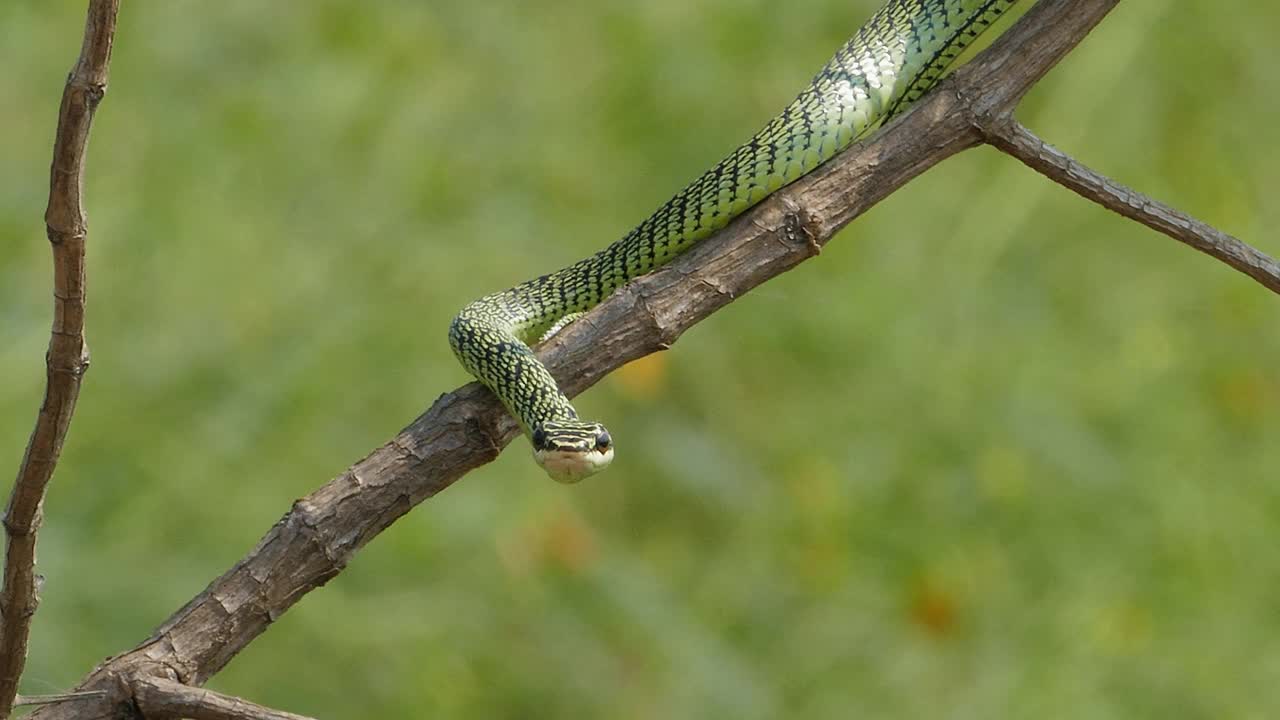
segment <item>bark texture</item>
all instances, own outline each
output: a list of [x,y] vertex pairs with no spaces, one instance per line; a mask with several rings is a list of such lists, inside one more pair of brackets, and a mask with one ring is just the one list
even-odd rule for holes
[[105,94],[119,0],[94,0],[89,6],[81,52],[67,80],[61,102],[50,173],[50,188],[45,220],[53,255],[54,315],[50,343],[46,357],[47,373],[46,391],[5,512],[6,551],[0,605],[0,718],[10,716],[26,661],[31,620],[39,603],[40,576],[35,573],[37,533],[42,520],[43,499],[59,458],[76,405],[83,376],[90,362],[84,335],[85,299],[85,252],[87,220],[82,201],[87,143],[95,110]]

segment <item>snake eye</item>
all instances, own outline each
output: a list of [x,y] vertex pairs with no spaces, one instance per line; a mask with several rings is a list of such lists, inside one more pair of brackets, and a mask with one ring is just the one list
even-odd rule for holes
[[611,437],[607,431],[603,431],[597,436],[596,443],[596,449],[603,451],[610,447],[611,443]]
[[542,450],[546,444],[547,438],[544,428],[539,427],[534,430],[531,437],[531,441],[535,449]]

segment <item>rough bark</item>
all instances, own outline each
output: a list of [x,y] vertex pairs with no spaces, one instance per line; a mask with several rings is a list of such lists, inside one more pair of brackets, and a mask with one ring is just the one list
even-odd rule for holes
[[190,720],[312,720],[307,717],[268,708],[234,697],[168,680],[151,677],[134,677],[130,683],[136,705],[143,716],[149,719],[170,718],[186,718]]
[[0,719],[10,715],[26,660],[31,621],[39,602],[40,576],[35,573],[37,533],[41,523],[44,496],[60,455],[90,358],[84,336],[86,216],[82,201],[87,143],[94,113],[105,92],[119,0],[95,0],[90,3],[80,55],[66,82],[61,102],[50,174],[50,189],[45,221],[53,255],[54,319],[46,358],[47,374],[46,391],[5,512],[6,549],[0,607]]

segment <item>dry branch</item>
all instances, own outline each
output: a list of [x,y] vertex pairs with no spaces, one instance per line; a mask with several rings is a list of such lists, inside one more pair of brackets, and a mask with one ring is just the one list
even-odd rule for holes
[[1280,294],[1280,263],[1240,240],[1167,205],[1163,204],[1094,171],[1044,141],[1011,118],[983,127],[987,142],[1019,160],[1031,168],[1082,196],[1125,217],[1134,220],[1208,255],[1253,278],[1273,292]]
[[76,702],[103,697],[108,693],[104,691],[79,691],[81,692],[58,693],[42,695],[17,695],[14,703],[14,707],[24,706],[47,705],[68,702]]
[[54,317],[48,353],[46,392],[4,516],[6,547],[3,588],[0,603],[0,719],[10,715],[25,664],[31,620],[39,601],[39,577],[35,572],[36,535],[41,522],[44,494],[56,466],[90,359],[84,337],[86,217],[82,202],[86,149],[94,111],[105,93],[119,0],[95,0],[90,3],[80,55],[66,82],[61,102],[50,174],[50,193],[45,217],[48,238],[52,245],[54,273]]
[[[633,282],[539,349],[539,354],[570,396],[578,394],[624,363],[670,346],[686,330],[743,293],[812,256],[845,224],[922,172],[955,153],[985,142],[987,129],[1010,115],[1022,95],[1097,24],[1119,0],[1042,0],[992,45],[879,135],[850,149],[815,173],[779,193],[663,269]],[[86,706],[42,708],[33,718],[100,718],[125,716],[131,688],[151,677],[200,686],[298,600],[342,571],[353,554],[414,506],[451,485],[466,472],[494,459],[516,435],[515,425],[490,392],[473,383],[443,396],[398,436],[319,489],[297,502],[248,555],[172,616],[141,646],[101,663],[79,686],[115,693],[89,711]]]
[[135,703],[145,718],[186,718],[190,720],[313,720],[307,717],[268,708],[241,699],[163,679],[148,677],[137,677],[132,680],[132,690]]

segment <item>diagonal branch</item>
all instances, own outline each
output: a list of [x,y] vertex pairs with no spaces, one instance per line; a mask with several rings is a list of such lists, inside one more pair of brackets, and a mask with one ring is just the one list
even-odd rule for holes
[[59,693],[40,695],[17,695],[14,703],[14,707],[24,706],[47,705],[68,702],[77,702],[102,697],[106,695],[105,691],[80,691],[82,692]]
[[25,664],[31,620],[37,608],[40,578],[35,572],[36,535],[42,519],[42,501],[60,455],[89,359],[84,337],[86,219],[82,201],[86,149],[93,115],[105,92],[119,0],[93,0],[89,7],[80,55],[66,82],[60,108],[50,175],[50,193],[45,219],[53,254],[55,311],[47,361],[47,389],[3,519],[7,538],[3,588],[0,595],[0,718],[9,717]]
[[151,718],[181,717],[191,720],[312,720],[310,718],[265,707],[235,697],[158,678],[148,677],[138,677],[133,680],[134,701],[144,717]]
[[1280,294],[1280,263],[1240,240],[1167,205],[1163,204],[1094,171],[1047,143],[1010,117],[983,127],[986,141],[1054,181],[1084,197],[1123,216],[1136,221],[1206,254],[1253,278],[1273,292]]

